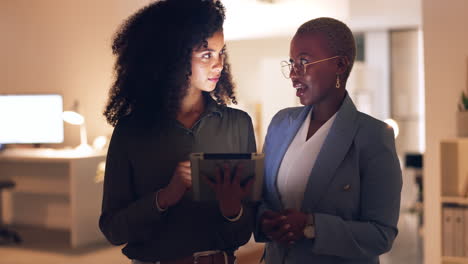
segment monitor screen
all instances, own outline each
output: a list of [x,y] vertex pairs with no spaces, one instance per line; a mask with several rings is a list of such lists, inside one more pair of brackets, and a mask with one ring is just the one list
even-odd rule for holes
[[62,116],[63,106],[62,96],[54,94],[42,95],[0,95],[0,144],[27,144],[50,143],[61,143],[64,139],[64,133]]

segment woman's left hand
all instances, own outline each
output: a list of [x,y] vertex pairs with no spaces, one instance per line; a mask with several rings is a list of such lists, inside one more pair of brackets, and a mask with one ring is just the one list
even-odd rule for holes
[[231,172],[230,168],[228,164],[224,164],[222,172],[220,168],[217,169],[215,181],[214,183],[208,179],[207,180],[208,183],[214,191],[219,202],[220,209],[222,213],[225,217],[233,218],[237,216],[240,212],[242,204],[241,201],[249,194],[251,187],[253,183],[253,180],[249,180],[248,183],[241,187],[240,180],[243,169],[243,165],[239,164],[236,168],[234,177],[231,177]]

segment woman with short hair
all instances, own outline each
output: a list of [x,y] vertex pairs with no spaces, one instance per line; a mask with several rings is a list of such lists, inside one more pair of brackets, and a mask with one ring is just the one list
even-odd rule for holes
[[287,263],[296,264],[310,263],[331,264],[357,263],[362,264],[378,264],[380,255],[390,250],[397,233],[402,179],[399,162],[396,154],[393,130],[383,122],[358,111],[346,90],[346,84],[354,62],[356,50],[353,34],[345,24],[333,18],[316,18],[301,25],[291,41],[289,61],[283,63],[283,74],[291,80],[297,96],[303,106],[284,109],[278,112],[270,123],[264,146],[265,158],[265,183],[263,201],[258,214],[258,226],[255,239],[266,243],[265,259],[267,264]]

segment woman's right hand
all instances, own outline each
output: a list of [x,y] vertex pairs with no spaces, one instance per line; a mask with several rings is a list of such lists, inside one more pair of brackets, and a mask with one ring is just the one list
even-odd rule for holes
[[192,177],[191,172],[190,161],[179,162],[175,169],[174,173],[168,186],[160,191],[158,195],[158,204],[161,208],[165,209],[173,205],[178,203],[183,196],[186,191],[192,187]]

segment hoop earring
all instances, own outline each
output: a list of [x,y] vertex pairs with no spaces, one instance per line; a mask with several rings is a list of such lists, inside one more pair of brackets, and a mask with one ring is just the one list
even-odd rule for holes
[[337,73],[336,85],[335,86],[338,90],[341,86],[339,76]]

